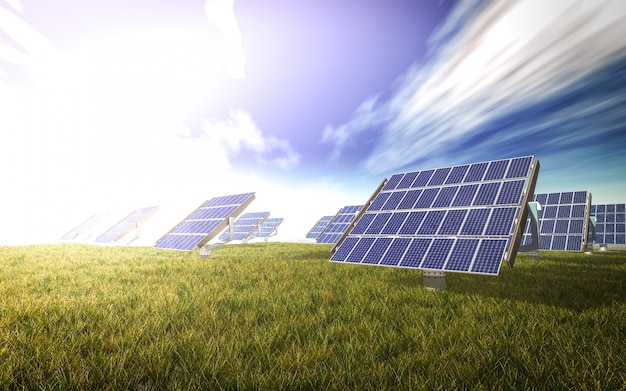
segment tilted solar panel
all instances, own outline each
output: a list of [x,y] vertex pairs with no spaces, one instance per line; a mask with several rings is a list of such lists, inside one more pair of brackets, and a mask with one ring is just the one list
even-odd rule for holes
[[262,222],[257,230],[256,230],[250,235],[249,239],[260,238],[266,239],[271,236],[276,232],[279,225],[283,222],[284,218],[268,218]]
[[540,163],[531,156],[516,158],[396,174],[390,177],[372,196],[365,209],[345,238],[333,248],[332,262],[339,262],[415,268],[427,270],[444,271],[497,275],[503,260],[512,266],[524,229],[518,222],[526,220],[527,212],[525,207],[534,190]]
[[270,212],[252,212],[250,213],[246,213],[240,216],[234,223],[232,228],[233,232],[231,238],[230,228],[227,228],[219,237],[219,241],[240,240],[246,240],[258,227],[263,221],[269,217]]
[[[591,205],[591,194],[586,191],[550,193],[535,194],[533,200],[541,205],[542,209],[538,210],[540,243],[539,250],[567,251],[582,251],[586,247],[588,234]],[[528,244],[532,240],[530,232],[530,224],[528,219],[522,244]]]
[[352,205],[350,206],[344,206],[334,217],[323,232],[317,237],[316,241],[317,243],[332,244],[337,243],[352,223],[357,215],[363,207],[363,205]]
[[307,234],[305,238],[315,239],[323,232],[330,223],[334,217],[333,215],[328,215],[330,216],[324,216],[320,218]]
[[159,248],[181,250],[191,250],[197,247],[202,247],[227,226],[229,218],[238,216],[255,198],[254,193],[240,194],[213,198],[205,202],[171,230],[158,240],[154,247]]
[[89,218],[65,234],[61,238],[61,240],[72,240],[82,235],[88,231],[103,217],[105,213],[94,215]]
[[596,220],[596,224],[595,228],[596,232],[596,236],[595,243],[602,244],[618,244],[622,245],[626,244],[626,204],[601,204],[597,205],[592,205],[591,211],[591,215],[595,216]]
[[96,238],[94,242],[109,243],[119,240],[129,233],[136,229],[139,225],[148,219],[158,211],[158,207],[154,206],[155,207],[150,207],[137,209]]

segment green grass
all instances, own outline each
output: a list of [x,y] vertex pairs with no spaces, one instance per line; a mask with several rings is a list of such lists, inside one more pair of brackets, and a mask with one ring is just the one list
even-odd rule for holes
[[0,390],[177,389],[326,390],[367,389],[475,389],[626,390],[626,252],[597,252],[593,255],[543,252],[540,260],[528,260],[520,253],[513,271],[504,267],[498,277],[448,273],[446,291],[424,290],[421,271],[329,263],[329,246],[309,244],[262,243],[215,248],[210,259],[200,259],[197,252],[181,252],[133,247],[106,247],[70,244],[15,247],[0,247]]

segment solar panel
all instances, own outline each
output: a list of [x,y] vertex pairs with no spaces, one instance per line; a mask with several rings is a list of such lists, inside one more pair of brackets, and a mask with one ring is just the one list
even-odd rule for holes
[[94,242],[109,243],[119,240],[132,231],[138,228],[138,226],[148,219],[158,211],[158,207],[155,206],[151,207],[137,209],[96,238]]
[[253,212],[249,213],[246,213],[240,216],[234,223],[232,227],[232,238],[231,235],[230,228],[228,228],[220,235],[219,239],[220,241],[239,240],[246,240],[258,227],[263,221],[269,217],[270,212]]
[[324,216],[319,219],[307,234],[305,238],[315,239],[323,232],[330,223],[334,217],[333,215],[328,215],[330,216]]
[[227,226],[229,218],[238,216],[255,198],[254,193],[239,194],[212,198],[204,203],[171,230],[158,240],[154,247],[159,248],[182,250],[191,250],[197,247],[202,247]]
[[[589,226],[588,224],[591,206],[591,194],[586,191],[550,193],[535,194],[533,200],[541,205],[538,215],[540,224],[539,231],[540,239],[539,250],[565,251],[582,251],[586,246]],[[527,222],[522,244],[530,243],[531,239],[529,222]]]
[[266,239],[275,234],[279,225],[283,222],[284,218],[267,218],[260,224],[259,228],[252,233],[249,239],[260,238]]
[[595,242],[601,244],[617,244],[622,245],[626,244],[626,204],[601,204],[599,205],[592,205],[591,210],[591,215],[595,216],[596,220],[596,238]]
[[524,228],[518,222],[526,220],[527,213],[526,204],[533,194],[540,163],[531,156],[516,158],[396,174],[392,175],[372,196],[365,209],[343,240],[333,248],[332,262],[339,262],[414,268],[440,272],[449,271],[493,275],[497,275],[503,259],[512,267]]
[[316,241],[317,243],[332,244],[337,243],[355,219],[357,215],[363,207],[363,205],[352,205],[350,206],[344,206],[334,217],[323,232],[317,237]]
[[91,230],[91,228],[104,216],[104,212],[100,214],[94,215],[89,218],[65,234],[61,238],[61,240],[71,240],[75,239],[81,235]]

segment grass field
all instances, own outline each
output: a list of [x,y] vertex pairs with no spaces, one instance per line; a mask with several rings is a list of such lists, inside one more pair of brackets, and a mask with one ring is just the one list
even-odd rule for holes
[[313,390],[380,389],[459,389],[626,390],[626,253],[609,251],[595,254],[542,252],[540,260],[530,260],[519,254],[513,271],[504,267],[498,277],[448,273],[446,291],[424,290],[421,271],[329,263],[329,246],[310,244],[262,243],[215,248],[210,259],[200,259],[197,252],[181,252],[135,247],[106,247],[72,244],[13,247],[0,247],[0,390],[185,389]]

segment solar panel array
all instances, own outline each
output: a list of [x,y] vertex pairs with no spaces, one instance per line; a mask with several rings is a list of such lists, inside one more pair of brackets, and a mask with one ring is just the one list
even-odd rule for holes
[[[541,205],[538,215],[540,224],[539,233],[540,237],[539,250],[566,251],[582,251],[586,245],[590,209],[591,195],[586,191],[577,191],[575,192],[547,193],[535,194],[533,200]],[[530,225],[527,221],[523,244],[531,242]]]
[[595,242],[601,244],[618,244],[622,245],[626,244],[626,204],[603,204],[601,205],[592,205],[591,210],[591,215],[595,216],[596,220],[596,238]]
[[265,239],[271,236],[277,231],[277,227],[283,222],[284,218],[268,218],[262,222],[257,230],[256,229],[248,239],[261,238]]
[[534,189],[540,163],[531,156],[395,174],[373,196],[371,202],[342,242],[337,245],[330,261],[337,262],[416,268],[428,270],[460,272],[497,275],[503,260],[512,265],[523,231],[518,222],[526,218],[526,204]]
[[263,221],[269,217],[270,212],[253,212],[249,213],[246,213],[240,216],[234,223],[232,229],[232,238],[230,232],[230,228],[228,228],[220,235],[219,240],[223,241],[236,240],[245,240],[254,232]]
[[334,218],[333,214],[328,216],[324,216],[320,218],[307,234],[306,237],[307,238],[311,239],[315,239],[323,232],[333,219]]
[[89,218],[65,234],[61,238],[61,240],[72,240],[85,233],[90,230],[93,225],[102,217],[102,213],[98,215],[95,215]]
[[158,240],[154,247],[159,248],[182,250],[190,250],[204,245],[227,226],[229,218],[238,216],[254,199],[254,193],[247,193],[243,194],[233,195],[212,198],[204,203],[166,234]]
[[137,228],[139,224],[144,222],[159,210],[157,206],[137,209],[96,238],[94,241],[104,243],[110,243],[119,240],[130,232]]
[[363,207],[363,205],[354,205],[350,206],[344,206],[334,217],[323,232],[317,237],[316,241],[317,243],[332,244],[337,243],[342,236],[350,226],[360,211]]

